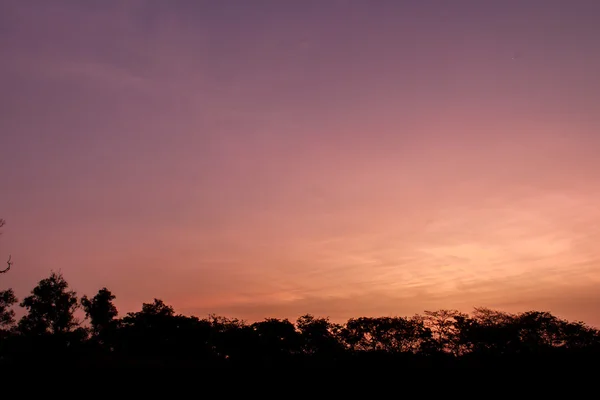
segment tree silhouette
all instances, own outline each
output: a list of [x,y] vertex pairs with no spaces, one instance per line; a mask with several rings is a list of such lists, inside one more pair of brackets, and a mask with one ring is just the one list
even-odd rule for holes
[[[569,322],[547,312],[531,311],[514,314],[478,307],[470,314],[452,310],[425,311],[423,315],[408,317],[365,317],[351,318],[343,325],[310,314],[302,315],[293,323],[286,319],[269,318],[249,324],[244,321],[212,314],[203,319],[176,314],[173,307],[156,298],[150,303],[143,303],[140,312],[130,312],[119,319],[112,292],[106,288],[100,289],[94,297],[83,296],[80,302],[61,274],[53,273],[48,278],[41,280],[21,304],[28,312],[19,322],[17,329],[12,329],[15,314],[11,307],[17,300],[12,290],[0,292],[0,365],[24,366],[45,364],[52,367],[121,366],[158,367],[237,366],[253,367],[262,366],[349,366],[380,365],[421,367],[540,366],[590,365],[600,357],[600,331],[581,322]],[[90,322],[92,335],[78,325],[73,313],[80,303]]]
[[274,318],[268,318],[263,321],[252,324],[252,328],[256,332],[261,344],[261,348],[265,349],[270,354],[275,355],[288,352],[295,353],[299,351],[300,337],[299,332],[295,329],[294,324],[287,319],[282,320]]
[[460,330],[458,326],[468,315],[455,310],[449,310],[443,309],[435,311],[425,311],[423,318],[424,324],[432,331],[433,337],[433,350],[440,352],[449,352],[456,355],[460,352],[459,334]]
[[334,360],[343,350],[343,346],[339,339],[343,329],[340,325],[330,322],[328,318],[318,318],[310,314],[305,314],[297,319],[296,324],[301,336],[303,344],[302,349],[305,354],[317,358],[330,358]]
[[475,308],[472,317],[461,317],[456,326],[458,330],[459,343],[463,351],[474,354],[483,355],[496,356],[510,354],[516,352],[520,346],[519,329],[519,325],[515,315],[485,308]]
[[431,340],[431,331],[424,324],[422,318],[385,317],[374,318],[363,317],[349,319],[342,331],[342,336],[349,348],[353,351],[376,351],[410,353],[415,353],[420,350],[423,343]]
[[162,300],[158,299],[154,299],[153,303],[144,303],[142,306],[142,311],[138,314],[144,317],[171,317],[175,314],[173,307],[165,304]]
[[0,291],[0,329],[6,329],[10,328],[14,325],[15,321],[15,312],[10,308],[15,304],[19,301],[18,300],[15,295],[13,289],[9,289],[4,291]]
[[159,299],[154,299],[153,303],[143,303],[141,311],[128,313],[120,322],[120,327],[117,339],[117,348],[130,356],[141,358],[149,362],[157,357],[164,357],[173,351],[173,346],[177,345],[176,341],[172,340],[178,328],[179,321],[176,317],[173,308]]
[[19,322],[19,328],[23,333],[43,334],[48,333],[57,334],[69,332],[78,326],[78,322],[74,315],[78,307],[78,300],[75,292],[68,290],[69,286],[61,273],[52,272],[50,277],[41,280],[38,284],[32,291],[30,296],[26,297],[20,305],[27,309],[28,313]]
[[106,288],[101,288],[98,292],[91,300],[85,295],[81,298],[81,303],[87,319],[89,318],[93,333],[99,338],[101,338],[105,332],[113,326],[115,319],[118,315],[118,311],[113,302],[115,300],[116,296]]

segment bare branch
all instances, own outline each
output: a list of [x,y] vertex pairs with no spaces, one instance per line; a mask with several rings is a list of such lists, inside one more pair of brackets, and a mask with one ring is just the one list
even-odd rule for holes
[[9,265],[4,270],[0,270],[0,273],[5,273],[9,271],[10,270],[13,263],[11,260],[11,255],[9,255],[9,257],[7,261],[7,265]]
[[[0,270],[0,273],[4,273],[8,272],[11,268],[12,264],[13,264],[11,260],[11,255],[9,255],[9,257],[7,261],[7,268],[3,270]],[[6,221],[4,219],[0,218],[0,228],[4,226],[6,223]],[[1,235],[1,231],[0,233]]]

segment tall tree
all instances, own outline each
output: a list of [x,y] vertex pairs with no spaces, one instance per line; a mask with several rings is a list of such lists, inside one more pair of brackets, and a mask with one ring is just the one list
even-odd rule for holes
[[81,304],[84,310],[86,317],[90,319],[93,332],[98,336],[102,335],[113,323],[118,314],[118,311],[113,302],[116,297],[111,291],[106,288],[102,288],[98,292],[91,300],[87,296],[83,296],[81,300]]
[[79,306],[76,292],[69,290],[69,286],[61,273],[52,272],[50,277],[41,280],[38,284],[32,291],[30,296],[26,297],[20,305],[27,309],[28,313],[19,322],[19,327],[21,331],[29,333],[40,334],[49,333],[56,334],[70,332],[79,324],[74,315]]

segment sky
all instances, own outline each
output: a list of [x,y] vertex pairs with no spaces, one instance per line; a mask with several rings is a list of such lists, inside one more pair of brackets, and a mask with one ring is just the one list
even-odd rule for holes
[[141,304],[159,297],[182,314],[202,316],[212,313],[254,321],[269,317],[296,319],[305,312],[339,321],[358,316],[411,315],[427,310],[487,307],[513,312],[539,310],[600,327],[600,23],[600,2],[593,0],[492,0],[488,1],[396,0],[196,0],[0,0],[0,216],[7,221],[0,237],[0,259],[12,254],[13,269],[0,277],[0,290],[12,286],[20,299],[52,271],[60,271],[78,294],[92,296],[103,286],[114,292],[120,313],[141,310]]

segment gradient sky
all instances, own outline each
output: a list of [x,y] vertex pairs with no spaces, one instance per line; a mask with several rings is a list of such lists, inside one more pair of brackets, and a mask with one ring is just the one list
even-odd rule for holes
[[565,318],[600,325],[600,1],[289,0],[167,0],[0,0],[0,216],[8,221],[0,238],[0,258],[13,254],[13,271],[0,277],[1,288],[13,287],[21,299],[52,270],[60,270],[78,293],[92,295],[104,285],[115,292],[121,313],[139,310],[142,303],[159,297],[182,313],[203,316],[210,312],[252,320],[312,313],[337,320],[366,315],[409,315],[431,309],[485,306],[511,311],[546,310]]

